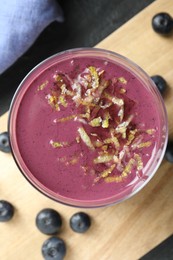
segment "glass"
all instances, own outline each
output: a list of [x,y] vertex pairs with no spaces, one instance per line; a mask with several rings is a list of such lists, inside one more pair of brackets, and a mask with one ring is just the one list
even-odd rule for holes
[[[98,207],[115,204],[129,198],[141,190],[149,181],[153,176],[159,167],[163,159],[167,143],[168,134],[167,117],[165,106],[161,96],[155,85],[147,74],[137,65],[128,59],[116,53],[105,50],[93,48],[81,48],[79,49],[74,49],[65,51],[54,55],[39,64],[26,76],[19,86],[15,94],[11,104],[8,123],[10,140],[13,156],[18,166],[22,173],[31,184],[41,192],[50,198],[67,205],[79,207]],[[74,59],[78,57],[90,57],[104,60],[108,62],[112,62],[124,68],[140,80],[147,90],[152,96],[156,106],[160,121],[159,138],[155,148],[154,155],[150,160],[145,169],[145,180],[137,179],[133,185],[133,188],[127,189],[110,197],[93,200],[83,200],[70,198],[62,196],[46,187],[34,176],[25,163],[23,159],[18,145],[18,141],[16,135],[16,127],[18,123],[17,119],[18,111],[20,108],[22,99],[29,88],[31,83],[45,70],[53,66],[58,62],[64,61],[67,59]]]

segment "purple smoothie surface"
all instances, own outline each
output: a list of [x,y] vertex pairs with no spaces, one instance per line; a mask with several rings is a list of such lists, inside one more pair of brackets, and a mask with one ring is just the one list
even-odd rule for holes
[[39,76],[34,78],[23,97],[17,113],[16,134],[19,150],[25,164],[34,178],[46,188],[63,197],[78,200],[85,200],[89,201],[100,200],[119,194],[120,199],[122,193],[129,193],[139,181],[144,181],[148,178],[147,169],[150,164],[160,137],[160,121],[155,101],[152,94],[148,91],[143,82],[130,71],[115,63],[98,58],[86,57],[81,58],[77,57],[62,61],[44,70]]

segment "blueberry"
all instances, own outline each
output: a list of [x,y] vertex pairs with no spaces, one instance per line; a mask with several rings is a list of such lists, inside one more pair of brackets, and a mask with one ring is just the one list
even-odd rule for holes
[[165,154],[165,159],[171,163],[173,163],[173,140],[169,140],[167,146]]
[[70,219],[70,226],[72,229],[74,231],[78,233],[82,233],[86,232],[89,228],[91,224],[91,221],[89,215],[83,212],[77,212],[79,213],[75,213]]
[[13,217],[14,213],[14,208],[12,204],[7,201],[1,200],[0,201],[0,222],[6,222],[8,221]]
[[151,77],[151,78],[157,87],[161,94],[163,94],[167,88],[167,84],[165,80],[162,76],[158,75],[155,75]]
[[52,235],[57,234],[57,232],[59,232],[62,225],[62,220],[60,214],[56,211],[53,209],[47,208],[42,210],[37,214],[36,219],[36,225],[39,230],[43,233],[45,234]]
[[8,132],[4,132],[0,134],[0,151],[2,151],[6,153],[10,153],[11,151],[9,143],[9,137]]
[[159,13],[155,15],[152,19],[152,26],[155,32],[162,34],[167,34],[171,32],[173,28],[173,20],[171,16],[167,13],[161,12],[163,13]]
[[64,257],[66,253],[66,247],[65,243],[62,239],[55,237],[51,237],[44,242],[42,246],[42,254],[45,260],[62,260]]

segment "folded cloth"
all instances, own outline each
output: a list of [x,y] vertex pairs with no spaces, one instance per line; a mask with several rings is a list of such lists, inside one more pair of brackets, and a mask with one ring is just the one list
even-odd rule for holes
[[56,0],[7,0],[1,5],[0,12],[0,74],[4,71],[18,59],[34,42],[40,33],[52,22],[56,20],[59,22],[63,22],[64,19],[62,10]]

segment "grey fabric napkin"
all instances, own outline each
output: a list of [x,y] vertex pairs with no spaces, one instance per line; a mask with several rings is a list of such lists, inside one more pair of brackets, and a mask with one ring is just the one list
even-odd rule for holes
[[56,20],[59,22],[63,22],[64,19],[62,10],[57,1],[53,0],[7,0],[1,3],[0,12],[0,74],[3,72],[19,58],[34,42],[40,33],[52,22]]

